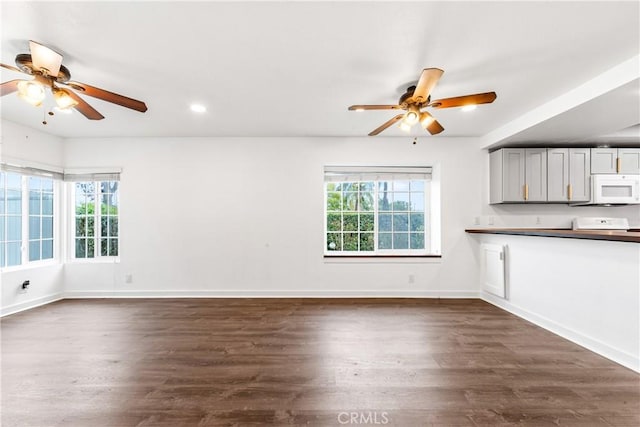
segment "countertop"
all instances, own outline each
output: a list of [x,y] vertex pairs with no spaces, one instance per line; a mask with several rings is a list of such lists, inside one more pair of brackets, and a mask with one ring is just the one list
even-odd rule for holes
[[640,243],[640,230],[621,231],[609,230],[583,230],[561,229],[520,228],[478,228],[476,229],[466,229],[467,234],[468,233],[498,234],[532,236],[581,239],[600,240],[626,242]]

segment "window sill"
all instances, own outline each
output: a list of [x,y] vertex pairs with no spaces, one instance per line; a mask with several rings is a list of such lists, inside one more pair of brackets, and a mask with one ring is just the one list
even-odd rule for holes
[[406,263],[408,264],[441,263],[442,255],[324,255],[324,263],[349,264],[369,263],[374,264],[387,264]]
[[116,264],[120,263],[120,257],[99,257],[97,258],[74,258],[67,261],[68,264]]

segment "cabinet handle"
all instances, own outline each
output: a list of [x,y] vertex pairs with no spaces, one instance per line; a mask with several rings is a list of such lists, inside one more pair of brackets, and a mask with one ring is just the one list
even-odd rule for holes
[[528,184],[525,184],[524,187],[524,199],[525,201],[528,200],[529,196],[529,189]]
[[621,158],[619,157],[617,157],[616,162],[616,172],[619,173],[620,173],[621,169]]
[[568,193],[568,200],[571,200],[572,198],[572,186],[573,185],[569,184],[567,189]]

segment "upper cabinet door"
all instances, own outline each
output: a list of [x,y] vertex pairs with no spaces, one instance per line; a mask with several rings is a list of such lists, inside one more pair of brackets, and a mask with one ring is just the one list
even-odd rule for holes
[[503,175],[502,179],[503,191],[503,202],[521,202],[525,200],[525,150],[518,148],[504,148],[502,153],[503,159]]
[[569,151],[569,182],[570,188],[568,196],[570,202],[581,202],[590,200],[590,189],[591,161],[590,157],[591,151],[589,148],[571,148]]
[[617,164],[618,148],[593,148],[591,151],[591,174],[613,174],[617,173]]
[[547,201],[547,148],[527,148],[525,151],[525,201],[532,202],[540,202]]
[[619,174],[640,174],[640,148],[618,148],[619,166]]
[[553,202],[564,202],[568,201],[569,182],[569,149],[565,148],[547,149],[547,191],[548,201]]

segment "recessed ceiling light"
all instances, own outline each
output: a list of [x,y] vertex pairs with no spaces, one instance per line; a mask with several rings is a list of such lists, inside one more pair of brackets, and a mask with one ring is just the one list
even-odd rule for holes
[[206,112],[206,108],[204,105],[198,104],[192,104],[190,107],[191,111],[197,113],[202,113]]
[[467,105],[462,107],[461,110],[464,111],[470,111],[475,110],[477,106],[473,104],[469,105]]

